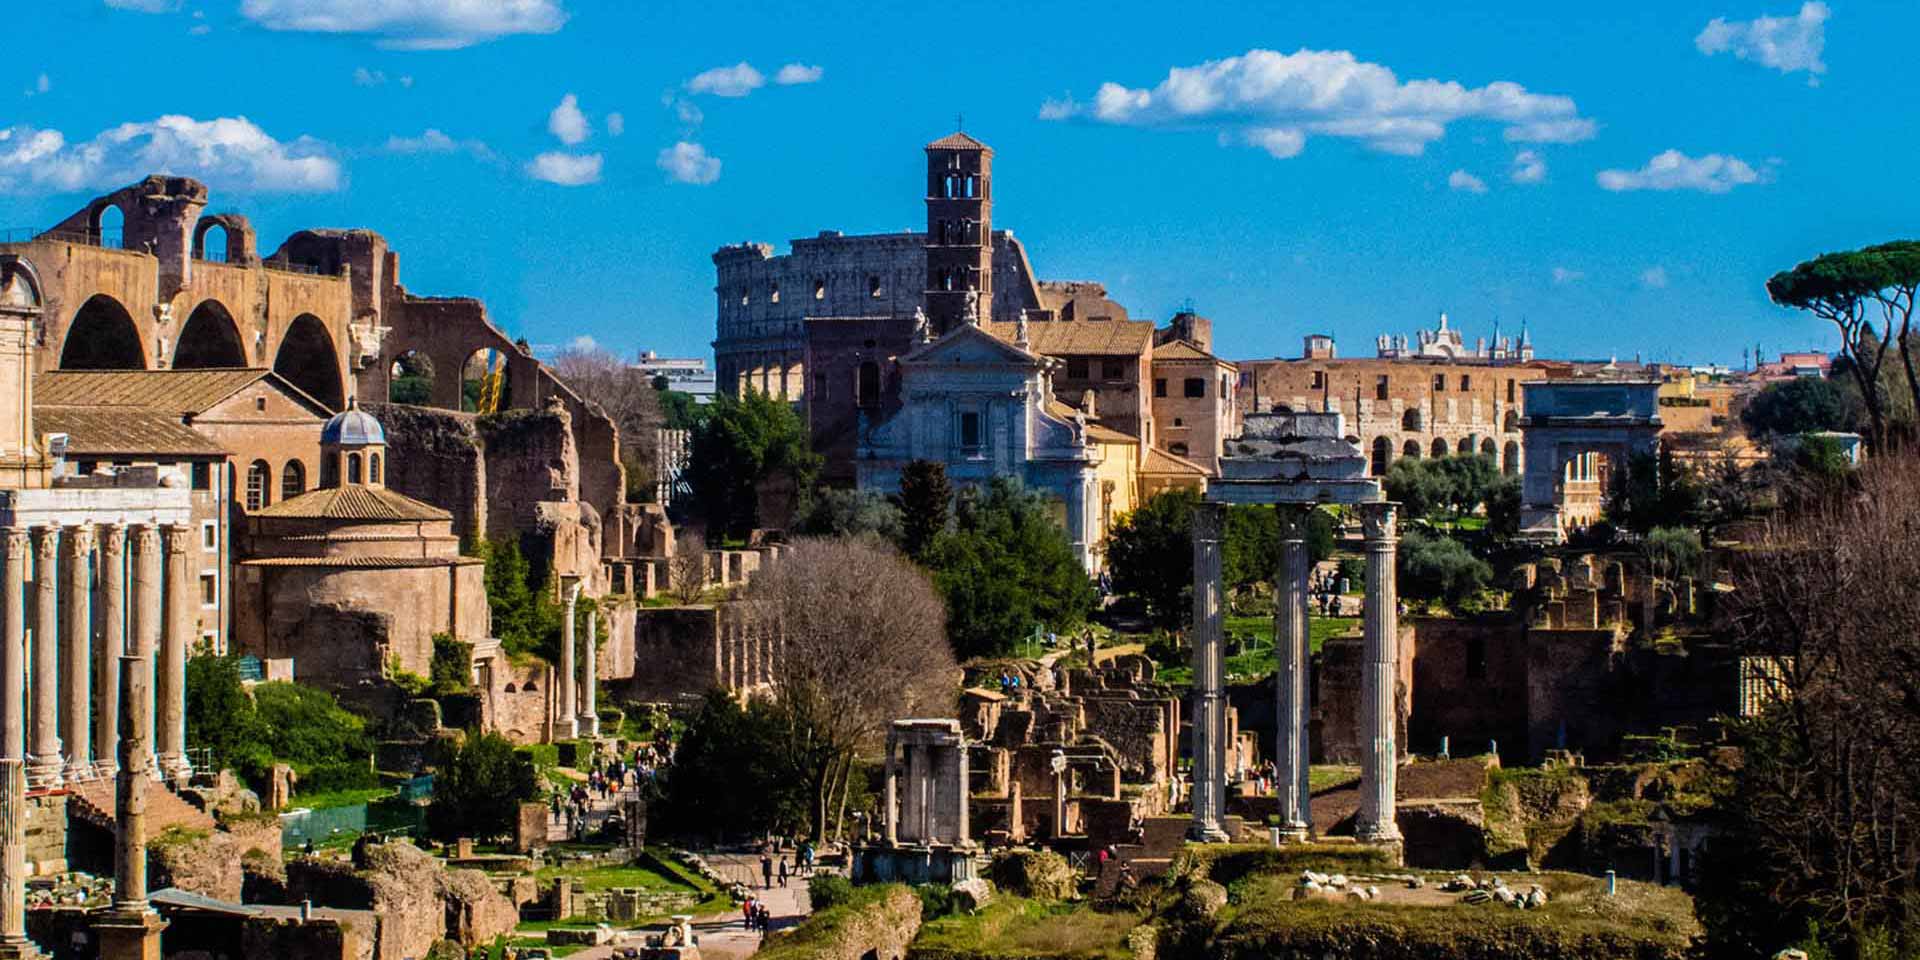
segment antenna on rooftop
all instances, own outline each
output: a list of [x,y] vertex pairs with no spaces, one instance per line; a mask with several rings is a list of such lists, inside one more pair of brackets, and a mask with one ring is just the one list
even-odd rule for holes
[[964,113],[956,113],[956,131],[960,132],[964,132]]

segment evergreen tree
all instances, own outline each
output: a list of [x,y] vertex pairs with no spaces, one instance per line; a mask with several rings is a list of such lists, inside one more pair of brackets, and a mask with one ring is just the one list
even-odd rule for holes
[[791,405],[749,389],[739,399],[724,393],[717,396],[704,417],[693,427],[691,459],[686,473],[710,539],[744,539],[761,523],[760,490],[779,477],[803,493],[811,488],[821,459],[811,452],[807,429]]
[[918,559],[937,535],[948,527],[952,490],[943,464],[925,460],[913,460],[903,470],[899,496],[904,525],[902,548],[911,557]]
[[1037,626],[1063,632],[1079,625],[1091,611],[1097,597],[1094,588],[1044,497],[1026,490],[1017,480],[1002,477],[992,480],[983,493],[968,489],[957,500],[953,528],[935,537],[922,558],[947,606],[949,639],[959,660],[1004,653]]

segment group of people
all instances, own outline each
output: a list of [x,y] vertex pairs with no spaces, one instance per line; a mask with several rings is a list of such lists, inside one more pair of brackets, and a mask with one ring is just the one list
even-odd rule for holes
[[744,928],[750,931],[757,930],[764,934],[769,931],[772,918],[771,910],[764,901],[750,894],[742,904],[743,922]]
[[999,677],[1000,692],[1003,696],[1012,697],[1017,696],[1025,682],[1019,673],[1010,671],[1003,671]]
[[1321,617],[1331,617],[1341,613],[1341,599],[1349,588],[1349,581],[1333,570],[1311,577],[1309,588],[1311,604],[1318,607]]
[[760,865],[764,889],[771,889],[776,881],[782,887],[786,887],[791,876],[812,876],[814,869],[814,848],[810,842],[800,842],[792,847],[791,860],[780,852],[780,848],[771,843],[762,846],[760,853]]

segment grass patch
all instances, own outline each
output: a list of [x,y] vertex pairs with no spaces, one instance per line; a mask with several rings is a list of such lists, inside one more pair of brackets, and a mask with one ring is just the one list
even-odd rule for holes
[[292,806],[309,808],[314,810],[356,806],[395,795],[396,791],[389,787],[372,788],[329,791],[306,794],[296,794],[292,802]]
[[1359,766],[1329,765],[1310,766],[1309,775],[1309,791],[1312,793],[1344,786],[1358,782],[1361,772]]
[[839,955],[844,930],[868,910],[886,910],[886,902],[899,896],[918,901],[910,889],[900,884],[879,884],[854,888],[848,901],[814,913],[803,923],[768,940],[755,956],[761,960],[812,960],[816,958]]
[[1126,945],[1127,933],[1143,919],[1135,911],[1102,912],[1070,903],[1044,902],[1002,895],[995,898],[975,914],[943,917],[925,924],[911,951],[916,960],[984,960],[991,958],[1055,958],[1062,960],[1126,960],[1132,956]]
[[[1278,665],[1274,645],[1274,624],[1272,616],[1223,617],[1223,633],[1228,636],[1251,637],[1251,641],[1241,653],[1224,659],[1224,671],[1230,683],[1271,676]],[[1309,617],[1310,645],[1314,653],[1319,653],[1328,638],[1347,634],[1358,627],[1361,619],[1350,617],[1314,617]],[[1156,680],[1176,687],[1192,686],[1191,666],[1184,654],[1176,661],[1157,660]],[[1144,642],[1145,636],[1127,638]],[[1152,650],[1151,644],[1142,648]]]

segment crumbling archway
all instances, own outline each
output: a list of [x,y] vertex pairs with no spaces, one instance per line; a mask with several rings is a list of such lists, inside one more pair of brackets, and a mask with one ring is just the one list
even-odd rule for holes
[[111,200],[101,199],[87,216],[88,241],[93,245],[113,249],[121,249],[124,245],[125,212]]
[[471,353],[462,366],[461,410],[469,412],[491,414],[511,407],[512,389],[509,358],[504,352],[488,347],[483,347]]
[[330,409],[336,411],[344,409],[345,399],[338,354],[333,338],[323,323],[311,314],[301,314],[290,324],[282,338],[275,357],[273,368],[276,373]]
[[1392,444],[1390,439],[1384,435],[1375,438],[1372,444],[1370,463],[1370,473],[1374,476],[1385,476],[1390,466],[1392,455]]
[[227,309],[217,301],[209,299],[195,308],[182,328],[171,364],[174,369],[239,368],[248,366],[246,352],[237,327]]
[[146,369],[147,361],[141,334],[131,315],[118,301],[104,294],[98,294],[85,301],[68,326],[59,367],[66,370]]
[[396,357],[390,365],[387,400],[391,403],[425,406],[432,406],[434,390],[435,369],[431,358],[419,350],[408,350]]

